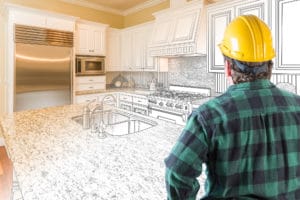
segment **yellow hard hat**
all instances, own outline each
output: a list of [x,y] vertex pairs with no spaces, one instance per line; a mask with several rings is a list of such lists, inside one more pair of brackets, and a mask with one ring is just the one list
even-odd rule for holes
[[234,19],[227,27],[225,31],[223,40],[219,45],[221,52],[225,55],[231,58],[242,61],[249,62],[261,62],[270,60],[275,57],[275,51],[273,47],[271,31],[265,23],[257,17],[253,15],[243,15]]

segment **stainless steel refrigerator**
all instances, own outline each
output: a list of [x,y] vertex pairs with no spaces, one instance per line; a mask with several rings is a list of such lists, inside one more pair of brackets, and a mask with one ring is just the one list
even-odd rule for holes
[[72,70],[73,32],[63,32],[54,30],[20,25],[15,25],[15,94],[14,111],[42,108],[52,106],[58,106],[72,103],[71,102],[72,78]]

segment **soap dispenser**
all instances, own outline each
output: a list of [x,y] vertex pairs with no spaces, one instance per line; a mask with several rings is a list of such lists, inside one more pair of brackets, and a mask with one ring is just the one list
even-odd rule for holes
[[155,91],[156,89],[156,79],[152,79],[152,81],[151,81],[149,90],[151,91]]

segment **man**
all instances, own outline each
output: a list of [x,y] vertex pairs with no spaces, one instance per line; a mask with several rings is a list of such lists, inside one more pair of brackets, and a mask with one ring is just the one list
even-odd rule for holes
[[166,169],[166,183],[168,199],[185,200],[195,199],[199,188],[199,184],[196,178],[201,174],[203,162],[207,167],[207,178],[205,186],[206,193],[201,199],[236,199],[241,200],[259,199],[300,200],[300,96],[281,90],[269,81],[273,64],[271,60],[276,56],[272,44],[271,32],[265,23],[253,15],[246,15],[238,17],[231,22],[226,29],[223,40],[219,47],[224,55],[225,65],[225,73],[229,80],[233,83],[224,94],[209,101],[201,106],[191,114],[182,133],[169,156],[165,159]]

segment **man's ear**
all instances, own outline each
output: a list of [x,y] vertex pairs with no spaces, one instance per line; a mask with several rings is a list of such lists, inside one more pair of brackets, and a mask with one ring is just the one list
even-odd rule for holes
[[225,73],[226,77],[231,77],[231,71],[230,62],[227,60],[226,59],[224,65],[225,69]]

